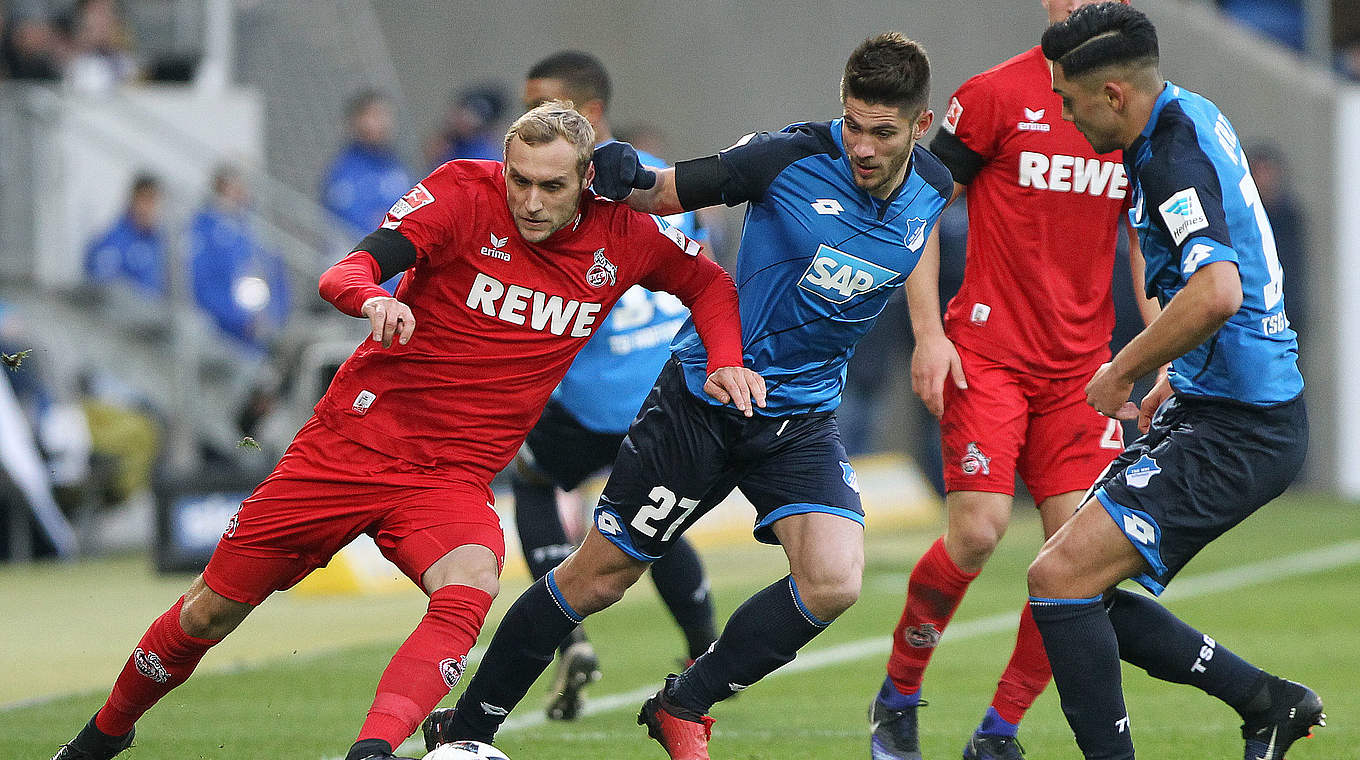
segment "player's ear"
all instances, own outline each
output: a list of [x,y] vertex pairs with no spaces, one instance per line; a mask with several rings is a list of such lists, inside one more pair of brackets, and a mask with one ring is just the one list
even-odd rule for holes
[[595,175],[595,166],[593,160],[587,165],[583,181],[582,188],[590,187],[593,183]]
[[933,122],[933,111],[927,108],[920,114],[915,123],[913,129],[913,138],[919,141],[929,129]]

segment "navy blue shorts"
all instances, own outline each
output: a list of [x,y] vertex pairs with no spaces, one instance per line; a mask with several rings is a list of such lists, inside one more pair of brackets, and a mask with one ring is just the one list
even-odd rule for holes
[[1150,571],[1134,578],[1151,592],[1159,595],[1172,578],[1198,551],[1283,492],[1301,470],[1308,445],[1308,422],[1303,396],[1273,407],[1258,407],[1228,401],[1173,396],[1157,411],[1148,433],[1129,445],[1091,489],[1094,495],[1150,566]]
[[588,429],[558,403],[550,400],[539,420],[527,436],[526,443],[534,467],[549,476],[554,484],[566,491],[573,490],[587,477],[614,463],[625,433],[604,433]]
[[856,477],[841,442],[833,412],[776,417],[745,417],[732,408],[711,405],[689,393],[676,362],[667,363],[625,438],[595,514],[596,528],[629,556],[648,562],[660,558],[683,532],[736,488],[757,508],[753,535],[764,543],[778,543],[771,528],[775,521],[792,515],[815,512],[838,515],[863,524],[864,518]]

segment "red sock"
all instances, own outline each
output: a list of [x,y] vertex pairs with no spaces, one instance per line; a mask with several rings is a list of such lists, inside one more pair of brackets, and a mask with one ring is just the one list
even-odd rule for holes
[[1041,636],[1027,603],[1022,613],[1014,651],[1000,681],[991,705],[1003,719],[1012,724],[1018,724],[1026,712],[1051,680],[1052,674]]
[[936,540],[915,566],[910,576],[907,597],[902,616],[894,630],[892,651],[887,666],[888,675],[901,693],[912,694],[919,691],[924,671],[945,627],[952,617],[968,586],[978,573],[964,573],[947,554],[942,537]]
[[204,655],[218,640],[199,639],[184,632],[179,620],[184,600],[182,596],[172,607],[153,622],[141,639],[116,681],[108,699],[95,718],[96,727],[106,734],[121,736],[131,730],[135,722],[161,698],[187,679]]
[[492,602],[491,594],[467,585],[443,586],[431,594],[427,614],[393,657],[379,681],[374,701],[357,739],[382,739],[394,748],[406,740],[429,713],[455,686],[466,664],[466,656],[474,644]]

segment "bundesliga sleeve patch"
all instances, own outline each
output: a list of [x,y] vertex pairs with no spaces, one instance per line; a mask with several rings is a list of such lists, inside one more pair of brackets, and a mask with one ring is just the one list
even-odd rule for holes
[[671,226],[661,217],[652,215],[661,233],[689,256],[697,256],[702,248],[701,244],[688,238],[680,229]]
[[942,125],[947,132],[954,134],[956,130],[964,108],[957,97],[952,97]]
[[1189,187],[1173,195],[1160,205],[1158,209],[1175,244],[1179,246],[1194,232],[1208,227],[1209,223],[1194,187]]
[[418,209],[434,202],[435,198],[422,183],[418,183],[395,203],[388,212],[389,219],[381,226],[388,229],[395,229],[403,218]]

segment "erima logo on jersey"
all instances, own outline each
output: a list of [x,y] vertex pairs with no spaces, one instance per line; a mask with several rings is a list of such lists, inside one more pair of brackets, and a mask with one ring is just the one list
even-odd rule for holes
[[465,302],[467,307],[508,323],[528,326],[533,330],[549,332],[554,335],[563,335],[570,328],[570,337],[588,337],[603,306],[597,303],[563,299],[561,295],[550,295],[514,284],[507,285],[480,271],[473,282]]
[[509,236],[503,237],[498,237],[492,231],[489,235],[491,244],[490,247],[483,246],[480,250],[481,255],[498,259],[507,262],[511,260],[511,254],[500,249],[507,245],[509,240]]
[[1173,195],[1160,205],[1158,209],[1175,244],[1180,245],[1188,238],[1191,233],[1208,227],[1209,223],[1194,187],[1189,187]]
[[800,283],[801,287],[833,303],[844,303],[855,296],[880,286],[901,275],[900,274],[823,244],[819,248]]
[[1030,131],[1047,132],[1051,129],[1050,125],[1041,121],[1045,114],[1046,109],[1033,110],[1026,107],[1024,111],[1025,120],[1021,121],[1017,124],[1017,128],[1021,131]]
[[388,219],[380,226],[387,229],[396,229],[404,217],[424,206],[434,202],[435,198],[422,183],[418,183],[392,206],[388,212]]
[[1144,488],[1152,478],[1162,471],[1155,460],[1144,454],[1141,458],[1125,470],[1125,478],[1128,485],[1133,488]]
[[1123,164],[1094,158],[1090,159],[1059,154],[1051,156],[1037,152],[1023,151],[1019,157],[1019,186],[1059,192],[1085,193],[1092,196],[1099,196],[1103,194],[1112,199],[1121,199],[1126,196],[1128,183]]
[[964,108],[958,99],[954,96],[951,100],[943,121],[943,128],[951,134],[955,133]]

